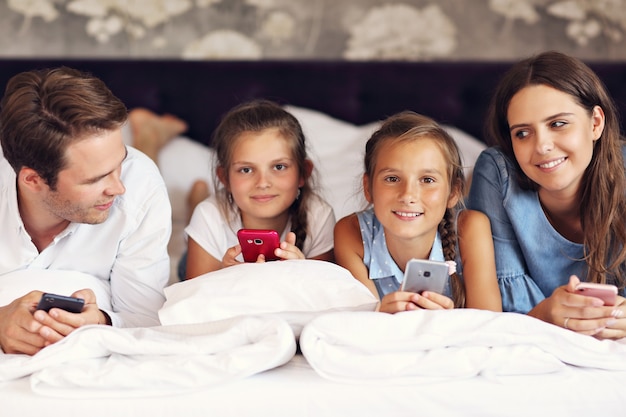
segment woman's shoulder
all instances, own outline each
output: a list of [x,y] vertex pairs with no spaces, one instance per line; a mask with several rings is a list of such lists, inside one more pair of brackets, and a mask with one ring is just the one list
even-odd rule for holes
[[500,171],[509,171],[513,169],[515,165],[512,160],[508,157],[500,147],[494,147],[496,146],[484,149],[479,156],[476,162],[474,171],[478,170],[486,166],[493,166],[497,167]]
[[485,200],[486,196],[492,196],[500,201],[507,200],[519,194],[526,194],[519,186],[517,179],[520,174],[519,169],[515,163],[498,147],[493,147],[483,150],[477,160],[473,170],[469,195],[467,201],[468,208],[475,208],[482,207],[486,204]]

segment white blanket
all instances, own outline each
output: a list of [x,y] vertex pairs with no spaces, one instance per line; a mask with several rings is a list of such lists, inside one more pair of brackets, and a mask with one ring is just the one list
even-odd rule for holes
[[458,309],[447,311],[412,311],[393,315],[371,312],[333,313],[318,317],[305,326],[300,337],[300,347],[311,366],[322,376],[335,381],[364,384],[396,384],[430,382],[481,375],[494,378],[512,375],[542,374],[569,370],[567,365],[621,371],[626,371],[626,344],[612,341],[600,341],[592,337],[581,335],[521,314]]
[[199,389],[239,379],[282,365],[292,358],[296,349],[294,334],[288,324],[281,320],[250,317],[239,318],[202,324],[125,329],[102,326],[88,326],[78,329],[61,341],[43,349],[34,356],[5,354],[0,354],[0,382],[31,375],[31,386],[34,392],[46,395],[72,398],[99,397],[126,397],[175,394],[192,389]]

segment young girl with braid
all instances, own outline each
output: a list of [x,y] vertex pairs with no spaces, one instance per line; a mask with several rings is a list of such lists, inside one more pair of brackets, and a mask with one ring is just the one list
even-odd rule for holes
[[[335,219],[332,208],[313,191],[311,176],[313,168],[311,161],[307,159],[305,138],[300,125],[296,118],[276,103],[264,100],[257,100],[236,106],[222,120],[216,130],[211,145],[215,149],[216,161],[216,184],[220,184],[215,195],[198,204],[185,231],[188,238],[188,246],[185,277],[190,278],[242,262],[241,249],[235,233],[242,228],[276,230],[281,236],[281,244],[274,254],[283,259],[306,259],[333,260],[333,230]],[[258,261],[262,262],[265,258],[261,255]]]
[[[390,313],[419,309],[449,309],[455,307],[477,308],[501,311],[501,298],[496,278],[493,244],[489,219],[480,212],[468,210],[456,211],[464,196],[465,183],[459,150],[451,136],[432,119],[412,112],[405,112],[389,117],[366,143],[363,185],[365,197],[372,206],[368,209],[345,217],[338,222],[334,230],[336,263],[346,268],[381,299],[379,310]],[[411,258],[449,261],[451,278],[444,294],[425,292],[418,294],[398,290],[402,281],[405,266]],[[459,260],[459,272],[454,271]]]

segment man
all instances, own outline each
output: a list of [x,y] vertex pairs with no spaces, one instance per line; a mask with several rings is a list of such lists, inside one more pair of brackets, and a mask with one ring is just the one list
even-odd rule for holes
[[163,289],[167,283],[170,269],[167,247],[171,232],[171,209],[165,185],[155,164],[142,153],[123,144],[121,129],[127,119],[127,109],[98,78],[64,67],[58,69],[24,72],[13,77],[9,82],[0,105],[0,141],[4,157],[0,159],[0,276],[22,269],[46,269],[80,271],[104,281],[110,288],[112,311],[104,311],[98,307],[92,289],[80,289],[71,296],[85,298],[85,306],[80,314],[52,308],[48,313],[35,309],[43,292],[33,291],[0,308],[0,346],[4,352],[34,354],[44,347],[61,339],[80,326],[90,324],[107,324],[122,327],[158,325],[157,312],[164,302]]

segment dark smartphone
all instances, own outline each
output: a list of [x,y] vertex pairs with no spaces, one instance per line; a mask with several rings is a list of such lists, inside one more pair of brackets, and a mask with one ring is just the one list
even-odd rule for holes
[[48,293],[42,295],[39,304],[38,302],[37,310],[43,310],[47,312],[52,308],[58,308],[74,313],[80,313],[84,306],[84,299],[80,298],[71,297]]
[[275,230],[254,229],[241,229],[236,233],[242,250],[243,257],[245,262],[256,262],[259,255],[263,253],[266,261],[278,260],[279,258],[274,254],[274,250],[280,246],[280,238],[278,234]]
[[424,291],[430,291],[442,294],[448,280],[448,273],[449,269],[448,265],[444,262],[416,259],[411,259],[406,265],[404,277],[401,287],[401,291],[420,293]]

